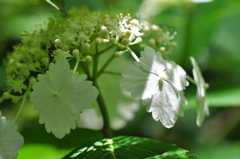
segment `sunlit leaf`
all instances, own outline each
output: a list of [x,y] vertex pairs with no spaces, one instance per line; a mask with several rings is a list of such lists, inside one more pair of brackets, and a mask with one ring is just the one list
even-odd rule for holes
[[79,159],[91,159],[95,158],[108,159],[147,159],[145,158],[152,159],[186,159],[195,158],[191,156],[190,156],[186,150],[176,147],[176,145],[159,141],[152,139],[144,138],[140,137],[122,136],[118,136],[120,137],[115,137],[112,139],[104,139],[90,144],[85,146],[85,147],[78,148],[74,150],[62,159],[72,159],[70,158]]

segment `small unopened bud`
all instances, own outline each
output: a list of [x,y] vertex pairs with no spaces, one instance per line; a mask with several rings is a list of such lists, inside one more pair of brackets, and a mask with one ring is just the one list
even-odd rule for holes
[[156,25],[152,25],[150,28],[151,31],[158,31],[159,29],[160,28]]
[[151,38],[152,39],[149,39],[148,43],[150,44],[148,45],[155,46],[156,44],[156,43],[155,39]]
[[101,33],[104,37],[108,38],[109,36],[109,30],[105,29],[101,31]]
[[96,44],[100,44],[102,40],[100,38],[96,38],[95,40]]
[[78,57],[79,55],[79,50],[78,49],[74,49],[72,52],[72,53],[74,57]]
[[24,70],[23,73],[24,76],[27,77],[31,74],[30,73],[28,70]]
[[116,39],[114,38],[110,38],[109,42],[111,43],[115,43]]
[[125,46],[128,46],[129,44],[129,40],[125,38],[124,37],[121,41],[121,44]]
[[32,85],[36,83],[36,79],[34,77],[30,77],[29,81],[30,83],[30,85]]
[[68,37],[67,40],[67,41],[69,44],[73,44],[74,43],[74,39],[72,37]]
[[165,50],[165,47],[160,47],[160,51],[163,52],[165,52],[166,48]]
[[8,92],[4,92],[3,94],[3,98],[6,99],[7,99],[11,98],[11,94]]
[[61,39],[57,39],[53,42],[55,42],[55,44],[59,46],[63,44],[62,43]]
[[83,49],[86,50],[90,49],[90,45],[87,43],[83,45]]
[[49,58],[47,57],[43,57],[41,60],[42,63],[47,67],[49,63]]
[[87,55],[84,60],[86,61],[84,62],[91,62],[92,61],[92,57],[88,55]]

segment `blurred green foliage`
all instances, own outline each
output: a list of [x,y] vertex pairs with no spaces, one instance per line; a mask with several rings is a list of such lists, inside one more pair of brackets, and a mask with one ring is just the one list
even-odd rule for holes
[[[240,139],[239,135],[240,127],[240,56],[240,48],[239,44],[240,34],[240,0],[216,0],[212,2],[187,5],[170,5],[163,8],[161,12],[157,14],[153,21],[162,26],[167,26],[178,32],[176,39],[178,43],[178,47],[173,53],[172,57],[175,61],[186,69],[191,76],[191,68],[189,57],[194,55],[202,69],[205,79],[210,85],[208,93],[210,108],[210,115],[206,120],[202,127],[198,128],[195,123],[196,114],[195,109],[195,87],[190,85],[186,93],[189,104],[186,108],[185,116],[179,119],[174,128],[169,130],[162,127],[160,123],[153,120],[150,114],[146,113],[143,106],[136,114],[135,119],[129,122],[127,126],[121,130],[114,132],[115,135],[134,135],[154,138],[169,142],[176,143],[178,146],[188,150],[196,157],[203,158],[214,159],[216,158],[221,159],[229,158],[234,159],[240,157]],[[12,51],[12,46],[19,43],[21,33],[25,30],[32,30],[37,28],[36,25],[43,24],[57,10],[43,0],[0,0],[0,89],[0,94],[4,88],[4,79],[6,75],[3,67],[1,63],[6,54]],[[19,159],[28,159],[33,158],[30,154],[37,151],[45,151],[38,154],[39,158],[58,158],[65,155],[72,149],[88,142],[92,142],[101,139],[101,132],[82,129],[73,130],[67,137],[62,140],[55,139],[53,135],[46,133],[44,127],[37,123],[37,118],[30,115],[35,113],[31,104],[22,113],[23,120],[20,121],[20,130],[25,139],[25,146],[19,152]],[[116,12],[120,12],[131,9],[137,12],[142,1],[138,0],[121,1],[117,0],[90,0],[86,1],[82,0],[66,0],[66,10],[78,5],[86,5],[92,10],[101,10],[110,8]],[[10,101],[6,101],[0,104],[0,110],[4,109],[10,117],[18,105],[14,106],[10,105]]]

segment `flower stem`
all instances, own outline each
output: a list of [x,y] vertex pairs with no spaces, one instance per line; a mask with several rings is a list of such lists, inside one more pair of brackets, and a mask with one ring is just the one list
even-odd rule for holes
[[30,85],[23,96],[19,109],[16,116],[14,120],[14,122],[15,124],[22,110],[23,106],[24,105],[29,92],[30,88],[29,89]]
[[191,76],[186,76],[186,79],[195,85],[196,85],[196,83],[193,78],[189,77]]
[[132,50],[128,47],[127,50],[128,48],[128,50],[136,61],[136,62],[140,62],[140,60]]
[[113,44],[109,46],[103,50],[99,51],[98,53],[99,55],[103,53],[104,53],[109,50],[115,46],[114,44]]
[[103,73],[105,69],[110,63],[114,58],[115,56],[113,53],[111,56],[102,67],[97,74],[97,78],[98,77]]
[[73,72],[75,73],[78,67],[80,61],[77,59],[76,64],[75,64]]
[[99,56],[98,45],[96,44],[95,56],[93,57],[95,57],[93,63],[93,75],[92,77],[93,85],[98,89],[99,93],[98,97],[97,98],[97,102],[101,112],[103,119],[103,129],[102,127],[103,137],[106,138],[111,138],[111,132],[109,118],[105,102],[104,101],[103,97],[98,85],[97,81],[98,71],[97,73],[98,66]]
[[105,138],[110,138],[112,137],[111,132],[110,123],[108,114],[105,102],[104,101],[102,94],[100,91],[99,87],[96,81],[95,82],[95,87],[98,89],[99,93],[98,97],[97,98],[97,102],[99,106],[103,119],[103,126],[102,131],[104,139]]

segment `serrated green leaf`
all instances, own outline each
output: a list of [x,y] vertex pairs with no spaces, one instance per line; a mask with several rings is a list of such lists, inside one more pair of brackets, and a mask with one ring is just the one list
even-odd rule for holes
[[74,150],[62,159],[90,159],[94,158],[109,159],[165,159],[186,159],[195,158],[188,154],[186,150],[176,147],[176,145],[171,144],[156,140],[147,138],[127,136],[117,136],[119,137],[115,137],[112,139],[104,139],[90,144],[85,146],[85,147],[78,148]]
[[65,7],[65,3],[64,0],[46,0],[46,2],[47,2],[58,10],[65,12],[64,5]]

